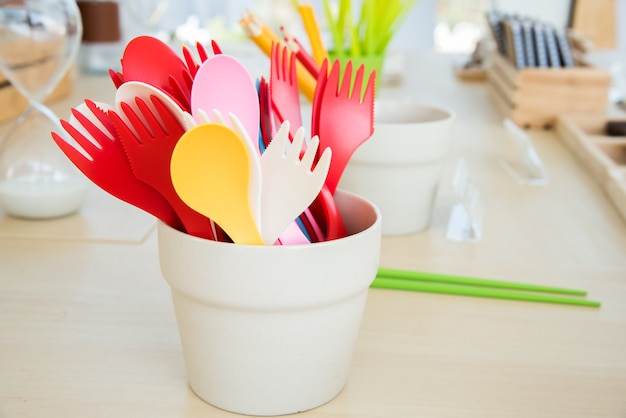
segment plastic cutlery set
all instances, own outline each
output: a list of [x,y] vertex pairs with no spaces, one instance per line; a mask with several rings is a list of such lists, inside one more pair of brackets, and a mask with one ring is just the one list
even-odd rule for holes
[[166,44],[154,38],[143,36],[130,40],[122,56],[122,72],[109,71],[117,91],[114,105],[87,100],[73,109],[69,121],[60,121],[66,132],[52,132],[53,139],[74,165],[94,183],[112,195],[144,210],[165,223],[189,234],[203,238],[252,245],[291,244],[329,240],[346,236],[333,196],[338,178],[353,151],[373,133],[374,73],[370,74],[363,100],[359,97],[364,76],[362,67],[357,73],[354,93],[348,97],[350,70],[342,84],[335,64],[328,75],[326,62],[319,76],[314,101],[313,137],[307,141],[302,123],[293,56],[278,45],[272,49],[270,80],[254,81],[244,66],[235,58],[222,52],[216,42],[212,43],[213,54],[209,55],[201,45],[197,45],[198,62],[190,50],[183,46],[182,58]]

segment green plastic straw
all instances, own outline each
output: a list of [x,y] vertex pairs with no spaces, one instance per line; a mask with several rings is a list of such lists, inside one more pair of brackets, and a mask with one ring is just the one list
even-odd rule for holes
[[416,0],[362,0],[358,21],[354,23],[351,0],[339,0],[339,11],[335,17],[330,0],[323,0],[324,9],[329,28],[331,32],[334,45],[334,51],[337,56],[349,55],[353,57],[364,55],[372,55],[383,54],[389,43],[416,2]]
[[479,297],[511,300],[535,302],[573,305],[589,307],[599,307],[600,303],[595,301],[544,294],[528,293],[523,291],[509,290],[493,288],[426,281],[398,279],[382,277],[376,277],[370,287],[377,288],[415,291],[431,293],[446,294]]
[[359,43],[359,38],[358,29],[353,23],[351,3],[350,1],[347,2],[347,10],[345,15],[349,37],[350,55],[353,57],[357,57],[361,55],[361,49]]
[[331,32],[333,40],[335,53],[339,56],[341,56],[344,54],[343,43],[343,23],[340,18],[335,23],[332,13],[331,6],[328,0],[324,0],[323,3],[326,17],[328,22],[328,26]]
[[548,293],[578,296],[586,296],[587,292],[582,290],[553,287],[523,283],[474,278],[423,272],[385,268],[378,268],[377,277],[435,282],[460,285],[465,285],[503,289],[530,291]]

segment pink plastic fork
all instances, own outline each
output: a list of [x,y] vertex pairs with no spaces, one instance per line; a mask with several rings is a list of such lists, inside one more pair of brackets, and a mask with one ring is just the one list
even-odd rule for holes
[[166,199],[152,187],[136,179],[132,171],[119,139],[106,111],[99,108],[97,104],[89,100],[85,100],[86,107],[104,127],[104,131],[98,127],[86,116],[77,109],[72,109],[73,116],[88,133],[92,139],[90,140],[68,121],[61,120],[61,124],[66,131],[89,156],[89,158],[56,133],[52,132],[53,139],[64,153],[81,172],[102,189],[114,196],[149,213],[169,225],[178,229],[182,228],[180,220]]
[[146,103],[140,98],[136,98],[136,105],[144,120],[145,124],[129,104],[121,102],[120,107],[137,134],[127,125],[117,113],[111,112],[113,122],[116,128],[125,151],[129,159],[134,175],[140,180],[150,185],[160,192],[172,206],[180,218],[188,234],[204,238],[215,239],[212,223],[207,217],[197,212],[184,203],[176,192],[172,183],[170,172],[170,161],[173,150],[178,140],[186,131],[176,118],[156,96],[149,97],[158,114],[154,115]]
[[[330,169],[326,183],[330,192],[334,193],[346,166],[355,150],[372,135],[374,128],[375,70],[370,73],[362,101],[361,96],[365,68],[362,64],[357,71],[352,92],[350,88],[352,72],[352,62],[348,61],[345,67],[345,72],[342,83],[340,79],[340,60],[335,60],[321,93],[321,102],[317,104],[317,128],[320,141],[320,149],[331,148],[333,153]],[[321,70],[320,78],[325,77],[325,73]]]
[[318,238],[319,241],[325,241],[337,239],[345,237],[347,233],[345,227],[342,217],[336,205],[333,195],[325,184],[319,194],[309,208],[312,215],[318,223],[324,234],[321,238]]
[[298,129],[303,126],[301,117],[300,98],[296,72],[296,58],[294,53],[289,51],[287,47],[276,43],[272,47],[270,73],[270,93],[272,108],[278,119],[279,125],[286,121],[290,121],[290,138],[293,140]]

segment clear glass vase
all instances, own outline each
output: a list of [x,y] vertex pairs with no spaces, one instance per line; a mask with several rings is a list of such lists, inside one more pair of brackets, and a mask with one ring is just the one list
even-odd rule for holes
[[80,14],[74,0],[25,0],[20,2],[0,1],[0,70],[10,83],[28,102],[29,106],[15,121],[0,144],[0,204],[9,215],[23,218],[42,219],[64,216],[76,212],[84,200],[88,183],[56,146],[51,137],[51,131],[63,133],[58,117],[42,103],[58,84],[75,60],[81,39],[82,29]]

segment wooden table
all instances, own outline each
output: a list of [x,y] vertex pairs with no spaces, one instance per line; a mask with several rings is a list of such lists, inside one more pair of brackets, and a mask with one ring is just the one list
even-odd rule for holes
[[[626,226],[590,176],[552,132],[535,131],[530,134],[551,178],[544,187],[520,186],[498,164],[510,154],[512,146],[483,84],[463,84],[454,78],[451,58],[430,53],[406,57],[406,72],[403,86],[381,90],[381,97],[416,100],[451,107],[457,114],[454,156],[466,158],[473,181],[480,190],[485,208],[483,239],[475,244],[448,242],[441,221],[418,235],[383,238],[382,266],[585,289],[589,298],[603,302],[600,309],[375,289],[370,290],[348,384],[338,397],[328,404],[301,415],[315,417],[626,417]],[[0,238],[0,417],[224,417],[237,415],[218,410],[199,399],[188,387],[169,290],[159,271],[156,235],[152,228],[139,241],[24,237]],[[61,117],[84,98],[113,101],[113,88],[106,78],[81,76],[72,96],[55,104],[54,109]]]

